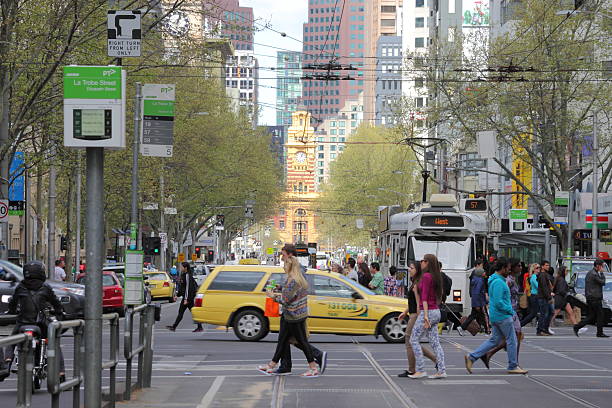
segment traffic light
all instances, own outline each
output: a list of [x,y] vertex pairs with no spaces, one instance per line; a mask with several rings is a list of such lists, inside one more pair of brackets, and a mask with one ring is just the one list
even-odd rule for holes
[[207,262],[213,262],[214,258],[214,251],[212,250],[208,250],[207,257]]
[[201,255],[201,247],[195,247],[195,253],[198,259],[200,259]]
[[143,237],[142,242],[142,247],[145,255],[159,255],[161,250],[161,237]]
[[66,251],[67,249],[67,238],[65,236],[61,236],[60,239],[60,250],[62,251]]

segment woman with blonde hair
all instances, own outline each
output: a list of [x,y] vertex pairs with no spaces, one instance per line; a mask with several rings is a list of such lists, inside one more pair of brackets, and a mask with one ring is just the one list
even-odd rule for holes
[[306,326],[306,321],[308,314],[307,296],[308,292],[308,284],[301,270],[301,266],[295,257],[290,257],[285,261],[284,269],[287,274],[286,281],[281,293],[274,293],[268,290],[267,295],[274,298],[283,306],[283,310],[281,319],[277,345],[275,353],[271,361],[266,365],[258,367],[258,370],[267,374],[272,374],[281,357],[289,352],[290,344],[290,339],[294,338],[306,356],[309,368],[306,372],[301,375],[304,377],[318,377],[320,374],[315,361],[311,347],[307,339]]

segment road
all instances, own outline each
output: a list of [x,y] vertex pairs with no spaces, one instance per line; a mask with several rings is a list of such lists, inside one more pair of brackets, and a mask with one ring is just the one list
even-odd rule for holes
[[[294,375],[285,377],[269,377],[258,373],[254,367],[268,361],[274,351],[276,335],[272,334],[256,344],[237,341],[232,331],[208,325],[203,333],[192,333],[193,326],[187,315],[175,333],[163,328],[173,321],[178,305],[165,304],[155,332],[153,388],[135,392],[133,401],[117,403],[118,407],[130,408],[159,407],[193,407],[197,408],[220,407],[417,407],[494,407],[496,408],[548,406],[559,408],[569,407],[607,408],[612,391],[612,340],[595,338],[593,327],[582,338],[576,338],[568,327],[555,328],[557,335],[549,337],[536,337],[534,328],[526,327],[527,336],[520,353],[520,364],[530,372],[527,376],[512,376],[505,373],[506,355],[502,352],[496,355],[489,371],[478,362],[472,375],[466,374],[462,356],[485,339],[484,335],[464,337],[445,333],[442,337],[449,377],[444,380],[412,380],[395,376],[406,368],[405,352],[403,344],[389,344],[369,336],[355,336],[313,335],[311,339],[321,349],[329,352],[329,365],[324,377],[306,379],[298,376],[307,368],[302,354],[294,350]],[[13,407],[15,382],[13,378],[0,385],[0,407]],[[34,407],[49,407],[49,397],[42,391],[35,395]],[[118,373],[119,382],[124,379],[125,365],[121,364]],[[69,393],[62,395],[62,406],[69,406]],[[67,353],[68,367],[72,357]],[[71,344],[68,336],[65,344]]]

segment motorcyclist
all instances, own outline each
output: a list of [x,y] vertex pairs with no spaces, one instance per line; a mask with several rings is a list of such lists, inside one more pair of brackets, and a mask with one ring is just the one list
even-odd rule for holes
[[[12,314],[17,315],[16,322],[12,334],[18,334],[22,326],[38,326],[41,331],[41,338],[47,338],[48,326],[47,320],[43,317],[42,311],[51,309],[56,318],[60,319],[63,315],[63,310],[60,302],[49,285],[45,283],[46,277],[46,267],[41,261],[29,261],[23,268],[24,279],[18,284],[8,306],[7,314]],[[6,356],[5,362],[10,368],[14,355],[14,347],[10,347]],[[60,375],[63,379],[64,373],[64,360],[60,349]]]

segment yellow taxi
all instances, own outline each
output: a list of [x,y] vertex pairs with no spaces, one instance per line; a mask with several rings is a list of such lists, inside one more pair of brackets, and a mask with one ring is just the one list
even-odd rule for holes
[[162,271],[145,271],[144,274],[145,283],[149,289],[152,298],[157,299],[161,298],[166,299],[171,303],[176,301],[176,292],[175,283],[167,273]]
[[[404,341],[406,322],[398,320],[398,315],[408,307],[405,299],[379,295],[344,276],[336,273],[309,269],[305,275],[309,284],[308,304],[309,308],[308,328],[311,333],[320,333],[354,335],[382,335],[387,342],[397,343]],[[264,317],[266,293],[265,288],[271,280],[281,283],[286,275],[281,267],[248,265],[223,265],[215,268],[211,275],[199,288],[192,313],[194,321],[204,323],[232,327],[236,336],[243,341],[257,341],[265,337],[270,331],[279,332],[279,317]]]

